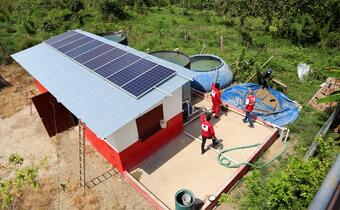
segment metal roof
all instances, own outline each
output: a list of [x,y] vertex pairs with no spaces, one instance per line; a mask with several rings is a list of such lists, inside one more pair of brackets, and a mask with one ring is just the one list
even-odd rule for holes
[[39,44],[35,46],[12,55],[12,57],[36,79],[68,109],[77,117],[87,124],[88,127],[99,137],[103,139],[107,137],[130,121],[137,118],[168,96],[166,93],[171,93],[193,78],[193,74],[185,68],[157,58],[151,55],[117,43],[81,30],[76,31],[111,45],[169,68],[175,70],[178,74],[157,87],[160,89],[154,89],[139,99],[132,97],[75,62],[58,52],[54,50],[44,43]]

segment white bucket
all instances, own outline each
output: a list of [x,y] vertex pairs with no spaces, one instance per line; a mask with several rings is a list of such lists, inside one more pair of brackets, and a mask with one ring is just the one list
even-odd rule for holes
[[160,127],[163,129],[167,127],[167,122],[163,119],[161,120],[160,121]]

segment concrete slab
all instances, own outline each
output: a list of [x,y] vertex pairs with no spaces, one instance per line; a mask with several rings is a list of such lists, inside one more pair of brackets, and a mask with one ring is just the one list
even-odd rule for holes
[[[243,123],[242,119],[245,117],[232,111],[223,112],[220,119],[211,118],[214,125],[215,134],[219,141],[223,143],[217,148],[220,150],[236,147],[257,144],[261,144],[272,136],[275,129],[267,126],[264,126],[256,122],[254,124],[255,129],[248,127],[248,123]],[[236,151],[232,151],[228,153],[228,157],[230,157],[241,162],[247,161],[249,157],[258,147],[254,147]],[[189,133],[196,138],[200,138],[200,121],[196,119],[184,127],[184,131]],[[208,139],[207,143],[212,143]]]
[[[217,163],[218,151],[210,149],[203,155],[200,154],[200,124],[198,118],[184,127],[184,131],[171,142],[152,155],[142,163],[135,169],[129,172],[133,177],[164,204],[171,209],[175,208],[174,196],[177,191],[181,189],[188,189],[192,191],[199,200],[206,201],[209,194],[218,195],[228,183],[232,181],[241,170],[226,168]],[[266,142],[276,131],[276,129],[267,127],[256,123],[254,129],[250,128],[242,122],[242,116],[233,112],[227,112],[218,120],[214,119],[213,123],[215,127],[216,136],[222,140],[218,149],[220,150],[237,146],[241,146]],[[261,146],[232,152],[227,156],[240,162],[249,160]],[[207,146],[211,142],[207,142]]]

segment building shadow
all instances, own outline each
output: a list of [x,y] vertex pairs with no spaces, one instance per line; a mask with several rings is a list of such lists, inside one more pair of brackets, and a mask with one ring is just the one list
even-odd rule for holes
[[[136,167],[144,170],[147,174],[151,174],[172,158],[178,153],[180,152],[186,147],[191,144],[194,140],[188,136],[183,133],[181,133],[170,142],[162,147],[161,149],[151,155],[138,166]],[[134,171],[134,169],[130,171],[132,175],[138,175],[138,171],[138,170]],[[138,179],[138,176],[137,177],[133,176]],[[196,152],[200,152],[199,150]]]

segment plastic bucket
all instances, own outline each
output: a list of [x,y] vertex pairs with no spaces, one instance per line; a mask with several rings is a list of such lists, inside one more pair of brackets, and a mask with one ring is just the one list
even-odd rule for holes
[[182,190],[177,191],[175,195],[175,209],[178,210],[195,210],[195,198],[194,194],[190,191],[185,189],[180,189]]

